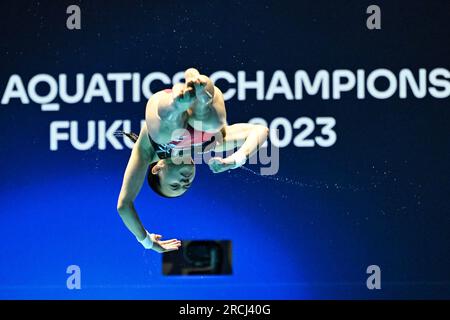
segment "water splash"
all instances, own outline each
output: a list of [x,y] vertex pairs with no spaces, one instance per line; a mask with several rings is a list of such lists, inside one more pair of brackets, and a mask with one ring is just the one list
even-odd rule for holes
[[[240,169],[260,178],[272,181],[276,183],[286,184],[302,188],[319,189],[328,191],[347,192],[368,192],[378,197],[381,207],[379,211],[380,215],[385,216],[389,214],[407,214],[413,212],[422,212],[423,202],[423,185],[415,180],[411,177],[400,176],[396,175],[389,162],[386,160],[380,165],[372,164],[363,170],[364,175],[359,168],[351,172],[351,176],[356,178],[361,182],[357,185],[351,184],[332,183],[314,180],[310,183],[296,178],[284,177],[276,175],[264,175],[243,165]],[[400,164],[399,171],[409,164],[406,159],[403,163],[394,163],[397,168]]]
[[359,187],[349,184],[346,185],[335,183],[332,184],[320,181],[315,180],[311,182],[305,182],[298,179],[294,179],[286,177],[283,177],[275,175],[264,175],[244,166],[242,166],[239,168],[252,174],[263,178],[269,180],[275,181],[279,183],[288,184],[304,188],[326,189],[333,190],[344,190],[356,192],[363,190]]

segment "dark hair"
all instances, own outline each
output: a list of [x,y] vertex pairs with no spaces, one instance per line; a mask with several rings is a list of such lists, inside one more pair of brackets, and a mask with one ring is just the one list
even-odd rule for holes
[[158,174],[152,174],[152,170],[155,165],[156,167],[157,162],[150,164],[147,178],[148,184],[153,191],[159,195],[166,198],[172,198],[162,193],[161,188],[160,182],[160,178]]

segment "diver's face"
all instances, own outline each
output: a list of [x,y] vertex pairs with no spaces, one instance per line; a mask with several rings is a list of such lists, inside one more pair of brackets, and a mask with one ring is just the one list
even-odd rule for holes
[[183,161],[188,163],[176,164],[169,160],[164,162],[164,165],[158,174],[159,174],[161,190],[162,193],[170,197],[175,197],[179,196],[183,194],[188,190],[192,183],[194,179],[195,175],[195,166],[191,158],[190,161]]

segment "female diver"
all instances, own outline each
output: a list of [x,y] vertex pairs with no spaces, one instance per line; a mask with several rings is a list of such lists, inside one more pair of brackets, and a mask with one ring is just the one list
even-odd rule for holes
[[117,204],[117,209],[125,225],[145,248],[160,252],[176,250],[182,245],[178,239],[161,240],[162,235],[149,233],[142,224],[134,206],[134,202],[147,175],[148,185],[159,195],[168,198],[181,196],[189,189],[195,176],[195,167],[191,153],[222,152],[238,148],[236,152],[226,158],[214,157],[208,163],[211,170],[217,173],[241,167],[267,138],[269,130],[264,126],[245,123],[227,125],[225,106],[222,93],[207,76],[201,75],[194,67],[185,71],[185,83],[176,83],[173,88],[160,91],[151,96],[146,105],[145,122],[138,136],[132,133],[123,133],[135,142],[125,171],[122,185]]

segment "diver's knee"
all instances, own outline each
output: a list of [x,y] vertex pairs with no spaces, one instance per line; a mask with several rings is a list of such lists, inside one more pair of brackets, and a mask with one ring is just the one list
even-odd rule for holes
[[216,116],[213,116],[207,121],[208,125],[208,131],[218,132],[226,125],[226,121],[220,117]]

